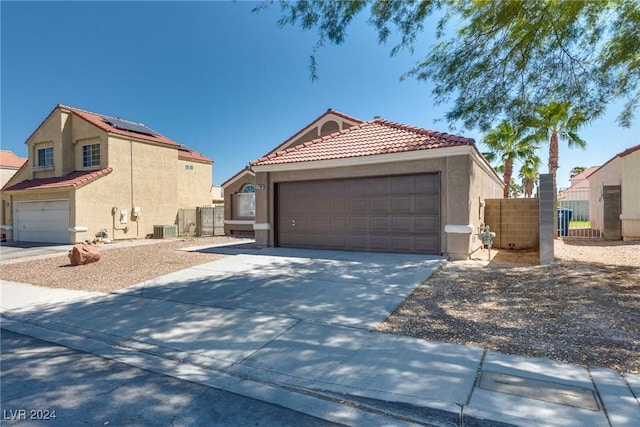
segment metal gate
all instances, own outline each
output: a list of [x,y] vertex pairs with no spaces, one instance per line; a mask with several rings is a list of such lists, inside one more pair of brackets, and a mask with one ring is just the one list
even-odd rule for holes
[[199,236],[213,236],[224,235],[224,206],[209,206],[205,207],[200,207],[196,208],[196,231]]
[[601,227],[590,218],[593,214],[592,203],[590,199],[590,191],[589,187],[582,187],[578,188],[572,187],[568,189],[559,191],[558,196],[558,207],[557,211],[558,219],[558,236],[561,238],[602,238],[603,234]]

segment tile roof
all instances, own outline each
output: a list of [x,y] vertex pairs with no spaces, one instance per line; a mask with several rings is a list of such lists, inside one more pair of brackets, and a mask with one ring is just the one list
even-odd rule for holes
[[22,158],[17,156],[10,150],[0,150],[0,167],[14,168],[17,169],[21,167],[27,160],[26,158]]
[[353,122],[357,124],[361,124],[365,122],[360,119],[335,110],[329,108],[329,109],[313,120],[295,133],[264,156],[265,157],[276,152],[285,147],[302,136],[303,133],[309,128],[317,124],[320,120],[326,116],[330,115],[334,115],[342,118],[348,121]]
[[339,159],[434,149],[467,145],[474,146],[475,142],[473,139],[406,125],[378,118],[371,121],[365,122],[335,133],[285,150],[272,153],[250,164],[254,166]]
[[178,149],[178,154],[179,158],[189,159],[202,162],[213,163],[213,160],[207,157],[200,153],[193,150],[186,146],[182,145]]
[[[71,112],[97,127],[105,131],[113,134],[125,136],[174,146],[179,146],[180,144],[160,134],[152,135],[120,129],[105,121],[105,115],[99,114],[60,104],[58,104],[57,108],[65,109]],[[138,124],[137,122],[126,120],[127,121]]]
[[43,178],[23,181],[10,187],[3,189],[5,191],[32,190],[71,187],[80,187],[112,172],[113,168],[109,167],[104,169],[91,171],[76,171],[61,177]]

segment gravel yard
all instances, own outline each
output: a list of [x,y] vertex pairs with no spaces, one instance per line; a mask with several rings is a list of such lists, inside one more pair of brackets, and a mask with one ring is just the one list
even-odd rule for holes
[[125,241],[109,244],[100,245],[101,258],[98,262],[72,267],[67,256],[48,256],[18,260],[9,260],[0,262],[0,279],[49,287],[100,292],[110,292],[155,278],[178,270],[221,259],[225,255],[180,251],[180,248],[230,243],[239,240],[229,237],[211,237],[178,239]]
[[[433,276],[415,290],[378,329],[382,331],[439,341],[478,346],[505,353],[548,357],[563,362],[609,367],[622,372],[640,372],[640,242],[609,242],[593,240],[556,240],[556,263],[549,266],[537,266],[537,253],[493,249],[491,263],[486,250],[480,251],[469,261],[448,262]],[[0,261],[0,279],[51,287],[103,292],[109,292],[182,269],[223,258],[224,255],[179,251],[179,248],[211,245],[239,241],[229,237],[200,238],[122,242],[100,246],[102,257],[99,262],[82,266],[71,267],[67,256],[50,256],[20,260]]]
[[609,367],[620,372],[640,372],[640,242],[568,241],[557,240],[555,246],[556,263],[548,266],[537,265],[537,253],[504,250],[492,251],[493,259],[489,263],[487,250],[479,251],[471,261],[449,262],[412,293],[378,329],[382,331],[439,341],[477,346],[504,353],[548,357],[562,362]]

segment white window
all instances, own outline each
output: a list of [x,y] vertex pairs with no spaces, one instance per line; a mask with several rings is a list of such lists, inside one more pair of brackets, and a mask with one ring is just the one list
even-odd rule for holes
[[49,168],[53,168],[53,147],[42,148],[37,150],[37,166],[42,169]]
[[100,157],[100,144],[91,144],[87,145],[83,145],[82,149],[83,163],[83,167],[87,167],[100,166],[101,162]]
[[237,195],[238,205],[238,215],[242,217],[255,217],[255,188],[253,184],[248,184],[243,187],[242,192]]
[[184,167],[185,165],[185,170],[189,171],[193,171],[194,169],[194,168],[193,164],[185,164]]

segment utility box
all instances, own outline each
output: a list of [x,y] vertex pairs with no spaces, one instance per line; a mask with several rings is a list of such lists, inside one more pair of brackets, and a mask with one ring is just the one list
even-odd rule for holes
[[169,224],[167,225],[154,225],[154,229],[153,238],[156,239],[161,239],[166,238],[177,237],[178,233],[178,226],[174,224]]

